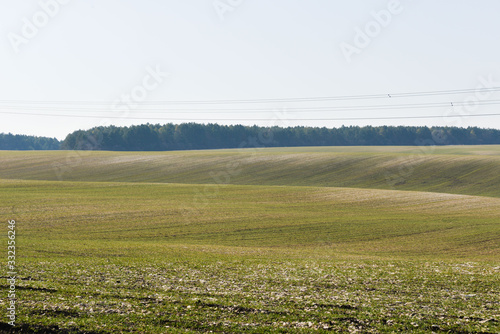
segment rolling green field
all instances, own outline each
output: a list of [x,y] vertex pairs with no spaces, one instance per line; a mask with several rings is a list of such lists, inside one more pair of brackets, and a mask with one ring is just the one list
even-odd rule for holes
[[[0,152],[0,218],[5,222],[16,219],[17,311],[16,327],[12,330],[3,315],[0,331],[88,333],[195,333],[199,332],[298,333],[316,332],[377,333],[500,333],[500,146],[466,147],[333,147],[161,152]],[[5,311],[8,285],[3,281],[1,303]]]
[[12,179],[68,181],[131,182],[198,184],[218,184],[304,186],[368,188],[377,189],[426,191],[500,197],[500,146],[451,147],[327,147],[209,150],[202,151],[146,152],[39,151],[31,152],[0,152],[1,162],[0,179]]

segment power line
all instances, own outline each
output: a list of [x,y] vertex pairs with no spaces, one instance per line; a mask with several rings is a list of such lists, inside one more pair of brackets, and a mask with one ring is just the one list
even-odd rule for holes
[[[410,97],[437,96],[456,94],[472,94],[490,92],[496,92],[500,91],[500,87],[486,87],[482,88],[447,90],[394,93],[355,95],[324,96],[316,97],[280,98],[247,99],[221,100],[199,100],[191,101],[187,100],[171,101],[145,101],[140,103],[144,105],[161,105],[182,104],[186,105],[197,104],[239,104],[262,103],[293,102],[309,102],[332,101],[358,100],[379,99],[405,98]],[[110,105],[110,102],[102,101],[27,101],[5,100],[0,100],[0,104],[26,104],[49,105],[68,104],[91,105]]]
[[[485,88],[400,93],[394,94],[379,94],[339,96],[304,98],[232,100],[180,101],[152,101],[139,103],[141,107],[147,110],[132,110],[124,105],[118,105],[130,112],[140,112],[148,114],[161,113],[163,117],[137,117],[94,115],[78,115],[66,113],[71,111],[80,112],[120,112],[109,108],[104,110],[95,107],[105,105],[109,107],[109,103],[92,101],[16,101],[0,100],[0,114],[22,115],[33,116],[79,118],[137,120],[196,121],[206,120],[213,121],[267,121],[271,118],[219,118],[211,119],[200,116],[196,118],[166,117],[168,113],[203,114],[235,114],[239,112],[277,112],[277,108],[227,108],[201,107],[184,109],[164,107],[171,104],[215,104],[289,102],[307,102],[351,100],[374,99],[383,98],[387,99],[407,97],[416,97],[485,92],[493,92],[500,91],[500,87]],[[419,103],[362,105],[348,106],[309,106],[281,108],[283,112],[289,113],[351,111],[420,109],[496,105],[500,104],[500,100],[476,100],[474,101]],[[499,116],[499,114],[483,113],[484,114],[451,115],[447,116],[439,115],[398,116],[358,117],[286,118],[290,121],[337,121],[415,119],[426,119],[452,117],[487,117]],[[34,112],[22,112],[2,111],[2,109],[11,110],[36,111]],[[66,114],[58,114],[44,113],[48,111],[62,111]],[[74,106],[79,103],[82,106]],[[165,108],[164,111],[157,108]]]
[[[400,104],[392,105],[376,105],[342,106],[306,107],[289,107],[283,108],[283,111],[290,112],[314,112],[337,111],[360,111],[402,109],[423,109],[449,107],[467,107],[472,104],[468,102],[451,102],[423,103]],[[194,113],[212,113],[217,114],[243,112],[277,112],[276,108],[233,108],[229,109],[207,108],[196,108],[184,109],[170,108],[161,110],[155,109],[141,109],[135,110],[147,113],[167,113],[171,112]],[[14,110],[49,111],[66,111],[117,112],[119,110],[80,108],[48,107],[47,106],[39,107],[7,106],[0,106],[0,109]],[[474,102],[473,106],[494,105],[500,105],[500,100],[485,100]],[[133,112],[133,110],[127,110]]]

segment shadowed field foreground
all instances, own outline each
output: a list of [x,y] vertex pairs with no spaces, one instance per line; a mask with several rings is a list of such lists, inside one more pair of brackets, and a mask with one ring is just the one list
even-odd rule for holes
[[[325,332],[498,333],[500,329],[500,297],[499,276],[500,238],[499,147],[438,148],[431,154],[416,157],[411,148],[320,148],[247,151],[215,151],[148,153],[84,152],[79,161],[66,160],[69,152],[0,152],[0,215],[3,221],[16,219],[17,291],[17,332],[111,333],[116,332],[158,333],[235,332],[261,333],[276,332]],[[5,317],[0,330],[10,330]],[[395,173],[401,177],[399,186],[393,183]],[[9,300],[0,299],[4,310]],[[4,279],[2,286],[6,297],[7,285]],[[223,183],[213,181],[226,175]]]

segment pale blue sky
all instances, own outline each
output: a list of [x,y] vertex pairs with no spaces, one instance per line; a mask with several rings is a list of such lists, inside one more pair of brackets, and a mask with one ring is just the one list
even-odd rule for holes
[[[287,98],[399,93],[500,86],[499,0],[458,1],[404,0],[398,1],[336,0],[163,0],[60,0],[54,8],[55,0],[28,1],[0,0],[0,132],[54,136],[61,139],[74,130],[109,124],[120,125],[193,121],[232,124],[341,126],[346,125],[442,125],[500,127],[500,116],[450,118],[446,115],[499,113],[500,105],[461,107],[451,107],[451,102],[500,100],[500,92],[485,94],[474,93],[407,98],[347,101],[297,102],[284,101],[265,104],[199,104],[164,105],[164,109],[178,109],[160,114],[155,101],[181,101]],[[396,104],[449,103],[449,107],[418,109],[363,110],[315,112],[289,112],[295,108],[365,106]],[[360,47],[348,62],[340,47],[347,43],[355,47],[356,31],[375,28],[368,46]],[[292,119],[331,118],[395,117],[433,114],[442,117],[430,119],[348,120],[317,121]],[[246,109],[266,107],[276,112],[234,111],[218,114],[209,109]],[[121,96],[133,94],[141,100],[131,108],[120,102]],[[387,11],[398,8],[380,25],[371,12]],[[102,102],[102,106],[76,103],[53,105],[54,101]],[[150,71],[169,72],[169,77],[152,78]],[[36,23],[40,26],[36,34],[25,26]],[[46,101],[45,103],[21,104],[9,101]],[[200,114],[192,113],[193,109],[204,109]],[[56,117],[26,114],[61,115]],[[220,5],[218,12],[213,3]]]

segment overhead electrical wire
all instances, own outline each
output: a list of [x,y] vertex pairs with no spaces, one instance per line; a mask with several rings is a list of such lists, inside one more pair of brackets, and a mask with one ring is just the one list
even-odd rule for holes
[[[484,87],[482,88],[449,90],[410,92],[355,95],[325,96],[313,97],[283,98],[242,99],[212,100],[196,100],[192,101],[188,100],[180,101],[145,101],[140,103],[146,105],[157,105],[180,104],[188,105],[193,104],[232,104],[265,103],[288,102],[307,102],[330,101],[360,100],[375,99],[381,99],[402,98],[413,97],[436,96],[455,94],[469,94],[483,92],[496,92],[500,91],[500,87]],[[48,104],[68,104],[91,105],[108,105],[111,103],[104,101],[30,101],[8,100],[0,100],[0,104],[35,104],[39,105]]]
[[[270,118],[219,118],[211,119],[200,116],[193,118],[179,117],[179,114],[236,114],[240,112],[254,112],[267,113],[271,112],[298,113],[327,112],[385,110],[424,109],[450,107],[462,107],[496,105],[500,105],[500,100],[482,100],[477,97],[478,93],[500,92],[500,87],[433,91],[384,94],[351,95],[341,96],[292,98],[274,99],[224,100],[172,101],[147,101],[134,103],[138,106],[133,108],[124,104],[92,101],[26,101],[0,100],[0,114],[52,117],[91,118],[103,118],[129,120],[166,120],[199,121],[203,120],[216,121],[268,121]],[[304,102],[362,100],[376,99],[411,98],[429,96],[438,96],[454,94],[471,94],[476,93],[476,98],[466,98],[461,101],[450,101],[423,103],[383,104],[332,106],[303,106],[283,107],[239,108],[231,107],[230,104],[249,103]],[[323,116],[319,118],[286,118],[291,121],[328,121],[371,120],[422,119],[460,117],[478,117],[499,116],[500,114],[492,113],[469,113],[470,114],[442,115],[385,116],[367,117],[333,117]],[[69,114],[69,112],[85,112],[116,113],[120,112],[119,107],[130,113],[163,114],[159,117],[133,117],[125,115],[109,116],[105,114],[97,115],[89,115]],[[194,104],[205,104],[210,105],[225,104],[225,108],[213,107],[188,107]],[[184,108],[171,108],[166,105],[183,104]],[[63,114],[57,114],[47,113],[48,111],[59,112],[66,112]],[[174,113],[178,114],[173,117],[166,116]],[[15,112],[11,110],[22,110],[26,112]],[[106,105],[106,109],[101,107]]]
[[[469,102],[451,102],[423,103],[400,104],[392,105],[339,106],[307,107],[287,107],[281,108],[287,112],[303,112],[307,111],[312,112],[337,111],[359,111],[399,109],[420,109],[450,107],[466,107],[472,104]],[[276,108],[234,108],[230,109],[206,108],[199,109],[195,108],[185,109],[179,109],[171,108],[159,110],[157,109],[143,109],[141,105],[141,109],[135,108],[137,112],[154,113],[167,113],[172,112],[195,113],[213,113],[217,114],[224,113],[249,112],[249,111],[258,112],[277,112]],[[116,112],[120,110],[106,109],[72,108],[64,108],[60,107],[56,108],[47,106],[37,107],[9,106],[0,106],[0,109],[16,110],[20,109],[24,110],[63,111],[80,111],[103,112]],[[473,106],[486,105],[496,105],[500,104],[500,100],[485,100],[474,102]],[[132,108],[128,108],[128,111],[133,111]]]

